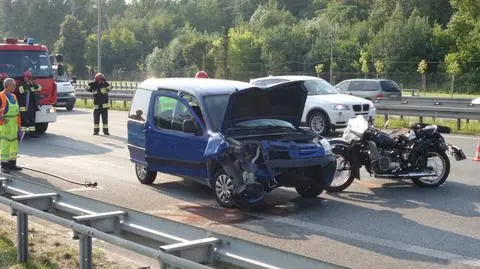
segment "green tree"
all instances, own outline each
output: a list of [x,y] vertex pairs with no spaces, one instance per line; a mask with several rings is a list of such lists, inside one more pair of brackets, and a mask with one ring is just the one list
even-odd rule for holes
[[82,26],[81,22],[71,15],[67,15],[60,27],[60,31],[59,40],[55,44],[55,50],[59,53],[63,54],[65,58],[66,62],[70,63],[72,67],[72,74],[83,75],[85,72],[85,62],[84,58],[85,42],[86,34]]
[[377,75],[377,78],[381,77],[379,76],[385,73],[385,65],[383,61],[379,60],[377,60],[374,65]]
[[417,72],[421,74],[422,82],[422,90],[425,91],[426,89],[426,83],[425,74],[428,69],[428,65],[426,61],[425,60],[421,60],[423,61],[420,61],[417,68]]
[[359,61],[360,67],[360,71],[363,72],[366,79],[369,72],[369,58],[370,58],[369,54],[367,50],[362,50],[360,53],[361,56],[360,57]]
[[454,90],[455,84],[455,77],[459,75],[461,72],[461,68],[459,62],[459,58],[457,54],[452,53],[445,56],[445,61],[446,69],[447,73],[451,76],[451,96],[453,97]]

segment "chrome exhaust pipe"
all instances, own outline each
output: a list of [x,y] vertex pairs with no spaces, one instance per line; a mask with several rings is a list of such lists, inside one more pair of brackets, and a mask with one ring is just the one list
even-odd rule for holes
[[421,177],[438,176],[438,174],[434,172],[409,172],[411,173],[395,174],[383,174],[375,175],[375,177],[382,178],[410,178]]

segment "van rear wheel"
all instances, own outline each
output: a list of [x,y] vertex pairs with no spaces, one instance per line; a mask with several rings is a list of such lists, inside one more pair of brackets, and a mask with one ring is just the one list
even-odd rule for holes
[[157,175],[157,172],[152,171],[148,171],[146,167],[142,165],[136,164],[135,165],[135,169],[137,178],[140,182],[140,183],[148,185],[152,184],[155,180]]

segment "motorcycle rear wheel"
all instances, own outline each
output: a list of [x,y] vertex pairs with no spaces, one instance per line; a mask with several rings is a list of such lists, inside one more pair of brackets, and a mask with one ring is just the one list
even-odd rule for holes
[[434,179],[427,179],[430,177],[411,178],[414,184],[420,187],[428,188],[432,188],[437,187],[441,185],[445,182],[449,175],[450,169],[450,162],[448,157],[445,152],[439,151],[432,151],[426,153],[428,159],[427,162],[428,167],[428,161],[432,158],[438,158],[442,163],[442,169],[440,170],[435,167],[430,167],[439,175]]

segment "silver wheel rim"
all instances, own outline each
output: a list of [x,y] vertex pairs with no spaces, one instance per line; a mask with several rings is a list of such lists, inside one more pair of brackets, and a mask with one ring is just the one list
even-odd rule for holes
[[419,179],[422,182],[426,184],[432,185],[437,183],[443,178],[446,171],[446,162],[442,156],[439,153],[435,152],[430,152],[427,156],[427,168],[429,168],[434,172],[438,175],[437,176],[423,177]]
[[230,177],[224,174],[220,174],[217,178],[215,184],[215,191],[217,196],[220,201],[227,204],[230,203],[231,194],[233,193],[233,183]]
[[316,115],[312,117],[310,123],[311,130],[315,132],[316,133],[321,133],[324,131],[325,127],[325,121],[323,117],[319,115]]
[[329,185],[332,187],[338,187],[346,183],[350,177],[351,173],[351,169],[350,164],[347,160],[345,160],[343,156],[338,154],[336,155],[337,161],[337,168],[335,172],[334,178],[331,184]]
[[136,168],[137,175],[141,180],[142,178],[142,180],[146,178],[147,172],[147,171],[145,166],[139,165],[137,163]]

